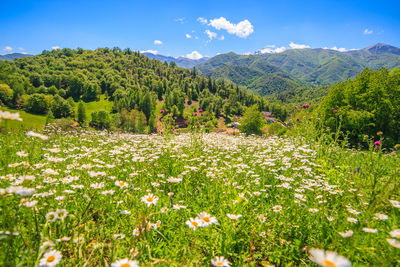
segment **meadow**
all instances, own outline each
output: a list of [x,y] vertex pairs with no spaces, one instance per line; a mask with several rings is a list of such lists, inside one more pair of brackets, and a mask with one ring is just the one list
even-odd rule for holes
[[399,176],[400,156],[398,152],[382,152],[379,148],[363,151],[319,143],[299,137],[275,137],[235,136],[212,133],[207,134],[197,133],[161,136],[157,135],[140,135],[80,130],[68,133],[61,133],[50,125],[44,135],[0,134],[1,155],[0,160],[0,204],[0,266],[161,266],[317,266],[392,266],[400,265],[400,203]]

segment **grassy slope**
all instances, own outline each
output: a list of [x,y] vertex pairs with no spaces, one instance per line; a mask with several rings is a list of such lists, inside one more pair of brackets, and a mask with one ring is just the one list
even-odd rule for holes
[[[32,114],[22,110],[18,110],[9,108],[4,106],[1,106],[0,110],[6,110],[12,112],[19,112],[21,117],[24,121],[7,121],[7,129],[10,130],[42,130],[46,122],[46,115],[40,115]],[[101,95],[100,100],[86,103],[84,103],[86,110],[87,116],[87,120],[91,121],[91,113],[95,111],[105,110],[111,113],[113,102],[106,100],[104,95]],[[0,126],[5,126],[5,121],[0,122]],[[77,115],[78,104],[77,102],[75,106],[76,110]]]
[[34,129],[38,130],[42,129],[45,124],[46,120],[46,116],[45,115],[41,115],[31,114],[21,110],[17,110],[2,106],[0,110],[4,110],[12,112],[12,113],[19,112],[20,116],[23,120],[24,121],[9,121],[5,122],[5,121],[0,122],[0,126],[5,126],[6,122],[7,124],[7,129],[10,130],[19,130],[19,129],[23,130]]

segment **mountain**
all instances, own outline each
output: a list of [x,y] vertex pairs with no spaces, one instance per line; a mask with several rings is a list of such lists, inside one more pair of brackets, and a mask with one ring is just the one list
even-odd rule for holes
[[207,60],[209,58],[207,57],[203,57],[199,59],[191,59],[184,57],[178,57],[178,58],[167,56],[160,55],[147,52],[143,53],[141,53],[151,59],[155,59],[159,60],[163,62],[167,61],[168,63],[173,62],[174,62],[178,65],[177,66],[185,68],[191,68],[198,64],[199,64]]
[[17,58],[30,57],[34,55],[19,53],[11,53],[13,54],[0,55],[0,60],[13,60]]
[[232,52],[218,55],[196,66],[200,73],[216,78],[225,78],[233,81],[238,84],[247,86],[248,89],[253,91],[262,95],[267,95],[293,89],[297,87],[304,86],[314,87],[321,85],[329,85],[354,77],[366,67],[373,69],[384,67],[391,69],[396,67],[400,67],[400,49],[396,47],[384,44],[377,44],[363,49],[344,52],[340,52],[335,50],[318,48],[314,49],[309,48],[303,49],[292,49],[277,53],[266,53],[262,54],[258,53],[251,55],[239,55]]

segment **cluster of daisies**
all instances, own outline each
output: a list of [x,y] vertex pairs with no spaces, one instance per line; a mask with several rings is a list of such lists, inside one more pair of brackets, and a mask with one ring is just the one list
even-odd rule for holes
[[[321,165],[316,164],[315,152],[306,146],[297,146],[292,142],[272,138],[268,140],[263,139],[222,136],[214,134],[202,136],[204,155],[194,153],[189,157],[187,146],[192,142],[189,135],[176,136],[167,143],[161,137],[124,135],[103,135],[93,136],[89,135],[79,137],[87,146],[78,146],[72,142],[59,145],[48,142],[41,150],[40,162],[28,162],[30,150],[26,148],[15,153],[22,161],[8,164],[7,169],[15,172],[0,177],[0,181],[9,187],[0,189],[0,196],[15,196],[21,209],[32,208],[40,212],[50,224],[45,226],[57,228],[62,222],[66,225],[76,219],[78,215],[75,209],[67,205],[80,196],[96,205],[96,200],[112,201],[118,208],[109,212],[134,223],[125,230],[115,229],[110,231],[114,239],[125,239],[126,235],[133,235],[136,242],[146,237],[144,231],[156,230],[161,233],[170,229],[169,222],[161,217],[171,210],[182,212],[180,227],[194,236],[205,233],[197,229],[219,224],[222,231],[230,231],[242,223],[250,221],[248,210],[254,210],[254,221],[262,232],[258,236],[266,236],[265,228],[276,230],[271,217],[285,216],[296,210],[307,216],[323,216],[326,223],[338,221],[338,214],[346,214],[344,226],[333,233],[346,239],[358,235],[386,234],[384,244],[400,249],[400,230],[380,225],[380,221],[391,221],[393,216],[387,209],[374,214],[372,219],[364,217],[367,200],[354,189],[332,184],[326,175],[319,172]],[[226,197],[223,204],[230,207],[230,212],[222,216],[202,202],[200,208],[191,199],[182,197],[182,189],[196,176],[199,188],[218,186],[217,192]],[[310,260],[321,266],[351,266],[350,260],[334,252],[317,249],[309,249]],[[50,240],[41,245],[40,266],[55,266],[62,261],[63,255]],[[348,204],[344,209],[333,207],[331,212],[327,212],[326,204],[337,196],[345,196],[356,193],[362,201],[353,208]],[[168,155],[182,170],[174,175],[167,173],[158,173],[151,168],[164,163],[157,161],[165,150],[172,152]],[[130,258],[114,259],[110,260],[112,267],[139,266],[139,261]],[[214,266],[230,266],[234,259],[213,255],[209,262]],[[59,242],[70,241],[84,244],[84,236],[57,237],[52,240]],[[48,136],[27,132],[28,137],[48,140]],[[137,206],[139,212],[148,216],[143,222],[134,216]],[[0,231],[0,235],[18,235],[17,229],[6,229],[10,231]],[[393,209],[400,209],[400,201],[389,200]],[[166,205],[157,212],[154,207],[160,203]],[[85,235],[87,245],[91,240],[89,235]],[[158,216],[150,221],[150,214]],[[226,225],[226,216],[231,220]],[[351,188],[353,182],[346,181]],[[243,207],[244,202],[249,209]],[[67,256],[64,252],[64,262]]]

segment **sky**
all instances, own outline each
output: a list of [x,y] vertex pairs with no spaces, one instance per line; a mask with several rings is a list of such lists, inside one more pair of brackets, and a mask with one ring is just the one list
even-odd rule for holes
[[111,47],[130,48],[137,51],[151,51],[162,55],[178,57],[183,56],[194,59],[204,56],[211,56],[232,51],[239,54],[251,53],[257,51],[264,53],[280,52],[295,48],[327,48],[345,51],[352,49],[360,49],[378,43],[384,43],[400,47],[400,1],[343,0],[339,1],[289,1],[281,0],[267,1],[237,0],[221,1],[217,0],[179,1],[170,0],[166,1],[122,1],[118,0],[108,1],[74,1],[42,0],[22,1],[0,1],[0,54],[19,52],[34,54],[39,54],[44,50],[63,48],[75,48],[94,49],[101,47]]

